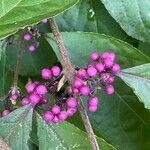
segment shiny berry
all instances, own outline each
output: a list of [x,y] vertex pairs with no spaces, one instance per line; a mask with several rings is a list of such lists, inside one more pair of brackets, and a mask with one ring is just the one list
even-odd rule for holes
[[23,105],[28,105],[30,103],[28,98],[26,97],[24,97],[21,102],[22,105],[25,106]]
[[77,77],[81,79],[86,77],[87,75],[86,70],[84,69],[79,69],[77,72]]
[[44,113],[43,119],[47,122],[51,122],[54,118],[54,116],[52,112],[48,111]]
[[52,123],[57,123],[61,121],[59,120],[58,116],[55,116],[52,121],[54,122]]
[[83,81],[79,79],[74,79],[76,80],[73,80],[72,86],[76,88],[78,88],[82,86],[83,85]]
[[47,93],[48,91],[46,86],[44,85],[40,85],[36,87],[36,90],[37,94],[42,95]]
[[91,77],[96,76],[97,72],[96,68],[91,66],[92,67],[88,67],[87,70],[87,75]]
[[61,108],[57,105],[54,105],[51,110],[53,114],[57,115],[58,114],[61,112]]
[[88,96],[90,94],[90,90],[89,86],[85,86],[87,85],[83,86],[80,88],[80,93],[84,96]]
[[9,110],[4,110],[2,113],[2,115],[3,117],[8,115],[10,112]]
[[68,107],[73,108],[77,106],[77,100],[75,98],[71,97],[67,99],[66,103]]
[[29,82],[28,84],[27,82],[26,89],[28,93],[32,93],[34,90],[36,86],[36,84],[34,83]]
[[61,70],[60,67],[56,66],[53,66],[51,69],[53,75],[56,76],[60,75]]
[[23,40],[26,41],[32,40],[30,39],[32,38],[31,34],[27,33],[25,35],[24,33]]
[[104,90],[106,94],[113,94],[114,92],[114,87],[111,85],[106,85],[105,89]]
[[48,104],[48,97],[43,97],[42,99],[41,97],[40,103],[44,105],[47,104]]
[[43,19],[41,22],[45,24],[48,23],[48,19]]
[[118,64],[114,64],[111,69],[114,73],[116,73],[120,71],[120,65]]
[[88,106],[98,106],[99,102],[98,98],[96,97],[92,97],[88,99]]
[[97,70],[99,73],[103,72],[105,68],[103,64],[103,63],[100,62],[95,65],[95,66]]
[[112,59],[108,58],[104,59],[104,65],[107,67],[112,67],[113,63]]
[[38,103],[40,102],[40,96],[37,94],[31,94],[29,97],[29,99],[30,103],[34,106]]
[[67,119],[68,115],[66,111],[61,111],[58,116],[59,120],[61,120],[62,121]]
[[95,51],[91,53],[90,56],[91,59],[94,60],[94,61],[99,59],[99,53]]
[[74,115],[76,113],[77,109],[76,107],[74,108],[69,108],[67,111],[67,115],[70,116]]
[[110,54],[109,56],[109,52],[105,52],[101,54],[101,58],[104,59],[109,58]]
[[98,107],[96,106],[88,106],[88,110],[91,112],[96,112]]
[[44,68],[43,68],[41,72],[42,78],[45,79],[50,79],[52,77],[52,73],[50,69]]
[[116,57],[116,54],[114,52],[110,52],[109,54],[109,58],[113,59],[111,60],[114,61]]
[[29,45],[28,48],[29,52],[34,52],[36,50],[36,46],[32,44],[33,45]]
[[18,97],[18,94],[14,94],[9,98],[12,100],[16,101]]

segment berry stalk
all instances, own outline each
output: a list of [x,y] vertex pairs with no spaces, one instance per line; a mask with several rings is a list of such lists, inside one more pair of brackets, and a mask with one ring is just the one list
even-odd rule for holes
[[[62,60],[61,62],[64,67],[64,74],[70,83],[72,83],[72,81],[74,77],[75,73],[75,69],[69,58],[67,54],[67,51],[64,44],[62,39],[57,25],[54,18],[50,18],[49,20],[50,24],[54,37],[56,43],[60,51],[60,53]],[[92,146],[92,149],[95,150],[99,150],[99,147],[93,130],[87,114],[86,110],[85,110],[81,100],[78,96],[78,104],[80,113],[85,127],[86,131],[88,135],[88,137]]]

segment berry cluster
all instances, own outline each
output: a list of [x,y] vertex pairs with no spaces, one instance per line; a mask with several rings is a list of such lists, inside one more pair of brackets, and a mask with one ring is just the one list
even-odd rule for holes
[[90,54],[90,62],[87,66],[86,68],[82,68],[78,70],[72,84],[71,88],[70,93],[72,93],[79,96],[88,96],[88,101],[87,103],[88,109],[90,112],[94,112],[97,110],[99,102],[98,98],[95,96],[97,91],[97,89],[102,88],[106,94],[113,94],[114,92],[114,88],[112,84],[113,83],[115,79],[114,74],[120,71],[120,65],[115,63],[116,56],[114,52],[105,52],[101,54],[95,51]]
[[[23,40],[26,42],[30,41],[32,39],[32,35],[31,34],[27,32],[27,34],[26,32],[23,36]],[[37,48],[37,44],[35,43],[33,43],[29,45],[28,48],[29,53],[30,52],[34,52],[36,49]]]
[[[14,104],[17,99],[21,99],[21,104],[26,105],[30,104],[34,107],[36,106],[48,104],[49,100],[48,94],[52,94],[56,100],[53,105],[51,103],[50,109],[44,113],[43,118],[46,122],[50,122],[57,123],[65,120],[69,117],[75,114],[77,110],[77,103],[78,105],[77,99],[83,96],[87,98],[87,107],[90,112],[96,112],[98,108],[99,103],[99,99],[96,95],[98,89],[102,89],[106,94],[113,94],[114,92],[113,82],[115,81],[115,74],[120,71],[120,65],[115,62],[116,58],[116,54],[113,52],[104,52],[100,55],[96,50],[90,54],[90,60],[86,68],[77,68],[75,76],[70,86],[65,89],[64,88],[60,99],[57,97],[59,93],[55,88],[55,84],[57,85],[62,77],[63,74],[59,66],[54,66],[50,68],[43,68],[41,71],[41,76],[44,80],[44,84],[37,81],[32,82],[28,82],[25,88],[28,94],[28,95],[24,97],[20,93],[18,89],[12,90],[10,95],[9,93],[9,98]],[[6,108],[2,113],[2,116],[6,116],[10,113],[9,109]],[[28,41],[32,37],[26,35],[24,38]],[[52,91],[54,87],[56,91]]]
[[[57,123],[61,121],[63,121],[74,114],[77,110],[77,102],[75,98],[71,97],[70,97],[66,99],[64,99],[61,101],[57,102],[57,104],[54,104],[49,111],[45,112],[43,118],[46,122],[50,122]],[[55,77],[60,75],[61,71],[59,67],[58,66],[54,66],[50,69],[46,68],[42,69],[41,74],[43,79],[47,80],[53,78],[53,76]]]
[[[29,44],[28,47],[28,51],[32,53],[33,52],[36,50],[38,46],[38,42],[37,42],[35,37],[37,37],[41,36],[42,33],[40,32],[39,31],[36,26],[29,28],[27,32],[23,35],[23,40],[26,42],[28,42],[32,40],[32,43],[31,41],[32,44]],[[48,23],[48,19],[43,19],[41,22],[41,23],[46,24]]]
[[69,98],[62,101],[63,102],[58,103],[53,106],[52,107],[49,111],[45,112],[43,118],[46,122],[50,122],[57,123],[65,120],[69,117],[75,114],[77,110],[77,100],[75,98],[71,97],[69,97]]
[[[29,105],[27,104],[31,103],[33,107],[37,105],[38,104],[47,104],[48,102],[48,97],[45,96],[46,93],[48,93],[48,87],[44,84],[39,83],[41,82],[35,81],[33,82],[31,82],[27,83],[26,88],[26,90],[29,95],[23,98],[22,101],[22,105]],[[61,71],[61,70],[58,66],[54,66],[50,69],[46,68],[42,69],[41,74],[43,79],[50,79],[60,75]]]

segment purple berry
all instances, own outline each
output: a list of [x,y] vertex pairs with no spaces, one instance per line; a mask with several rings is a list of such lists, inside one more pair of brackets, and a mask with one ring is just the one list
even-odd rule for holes
[[26,41],[32,40],[30,39],[32,38],[31,34],[27,33],[25,35],[24,33],[23,40]]
[[37,94],[31,94],[29,97],[29,99],[30,103],[34,106],[38,103],[40,102],[40,96]]
[[97,72],[96,68],[91,66],[92,67],[89,67],[87,68],[87,72],[88,76],[92,77],[96,75],[97,73]]
[[88,106],[88,110],[91,112],[96,112],[98,107],[96,106]]
[[114,73],[116,73],[120,71],[120,65],[118,64],[114,64],[111,69]]
[[26,97],[24,97],[21,102],[22,105],[25,106],[23,105],[28,105],[30,103],[28,98]]
[[36,86],[36,85],[37,84],[33,83],[30,82],[26,84],[26,87],[25,87],[28,93],[32,93],[34,90]]
[[68,107],[72,108],[77,107],[77,100],[75,98],[71,97],[67,99],[66,103]]
[[37,94],[42,95],[47,93],[48,91],[46,86],[44,85],[40,85],[36,87],[36,90]]
[[18,97],[18,94],[14,94],[9,98],[12,100],[16,101]]
[[45,24],[48,23],[48,19],[43,19],[41,22]]
[[85,86],[87,85],[83,86],[80,88],[80,93],[84,96],[88,96],[90,94],[90,90],[89,86]]
[[54,118],[54,116],[52,112],[48,111],[44,113],[43,119],[47,122],[51,122]]
[[77,77],[81,79],[86,77],[87,76],[86,71],[85,69],[79,69],[77,72]]
[[87,66],[87,68],[92,67],[96,68],[94,67],[96,66],[92,63],[88,63]]
[[88,99],[88,106],[98,106],[99,102],[98,98],[96,97],[92,97]]
[[109,54],[109,58],[113,59],[111,60],[114,61],[116,57],[116,54],[114,52],[110,52]]
[[58,117],[59,116],[55,116],[52,121],[54,122],[52,123],[58,123],[60,121]]
[[73,84],[72,82],[73,87],[78,88],[82,86],[83,85],[83,81],[79,79],[77,79],[73,80]]
[[103,63],[100,62],[95,65],[95,66],[97,70],[99,73],[103,72],[105,68],[103,64]]
[[94,60],[94,61],[99,59],[99,53],[95,51],[91,53],[90,56],[91,59]]
[[76,113],[77,109],[76,107],[74,108],[69,108],[67,111],[67,115],[70,116],[74,115]]
[[109,83],[109,78],[111,78],[111,75],[108,73],[103,73],[100,75],[100,79],[102,82]]
[[32,44],[33,45],[29,45],[28,48],[29,52],[34,52],[36,50],[36,46]]
[[2,113],[2,115],[3,117],[8,115],[10,112],[9,110],[4,110]]
[[110,76],[107,81],[107,83],[111,83],[114,82],[115,78],[114,76]]
[[42,68],[41,74],[43,79],[50,79],[52,77],[52,73],[50,69],[44,68],[43,70]]
[[104,63],[106,67],[112,67],[113,66],[113,62],[112,59],[108,58],[106,58],[105,60],[104,58]]
[[60,75],[61,70],[60,67],[56,66],[53,66],[51,69],[53,75],[56,76]]
[[106,94],[113,94],[114,92],[114,87],[111,85],[106,85],[105,89],[104,90]]
[[51,110],[53,114],[57,115],[58,114],[61,112],[61,108],[57,105],[54,105]]
[[110,55],[109,52],[105,52],[101,54],[101,58],[104,59],[109,58]]
[[68,115],[66,111],[61,111],[58,116],[59,120],[63,121],[67,119]]
[[40,103],[44,105],[48,103],[48,97],[45,97],[41,98],[41,99]]
[[72,91],[74,94],[78,94],[79,93],[79,89],[75,88],[73,88]]

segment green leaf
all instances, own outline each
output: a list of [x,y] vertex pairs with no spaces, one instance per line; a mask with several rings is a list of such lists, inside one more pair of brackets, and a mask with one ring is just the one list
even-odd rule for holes
[[[107,95],[102,91],[98,92],[98,96],[100,100],[100,106],[97,112],[93,114],[94,113],[89,114],[91,122],[94,128],[97,132],[96,133],[101,135],[108,141],[117,149],[132,150],[142,150],[140,149],[148,150],[150,146],[149,142],[150,140],[150,112],[144,108],[144,105],[138,101],[138,98],[134,94],[130,88],[125,85],[121,80],[117,80],[115,86],[116,92],[112,95]],[[138,50],[126,43],[117,39],[107,36],[98,34],[78,32],[79,33],[62,33],[62,35],[65,45],[67,48],[69,56],[73,64],[80,67],[84,67],[87,65],[88,61],[89,54],[94,50],[100,51],[100,53],[106,50],[115,51],[117,55],[117,61],[121,66],[122,68],[126,68],[147,63],[150,62],[149,58],[147,57]],[[48,39],[58,57],[60,57],[58,49],[56,45],[52,40]],[[84,103],[88,103],[85,100]]]
[[150,142],[150,123],[149,125],[150,119],[150,112],[144,108],[143,104],[139,102],[137,97],[133,94],[132,90],[122,83],[122,81],[118,80],[117,80],[115,84],[115,94],[111,95],[106,95],[103,91],[99,91],[97,95],[99,98],[100,102],[100,106],[95,114],[89,112],[89,116],[92,124],[94,128],[108,140],[115,148],[123,150],[149,150],[150,145],[149,140]]
[[150,94],[150,63],[146,64],[130,68],[122,70],[123,71],[119,73],[118,76],[124,81],[132,88],[133,88],[134,92],[139,98],[139,100],[145,104],[145,108],[150,109],[150,96],[149,98]]
[[123,39],[124,39],[128,36],[127,35],[121,28],[118,23],[117,24],[113,18],[112,18],[103,5],[100,0],[82,0],[74,7],[73,7],[70,9],[61,14],[56,17],[56,21],[57,21],[60,31],[84,31],[97,32],[106,34]]
[[[39,45],[35,52],[31,53],[28,51],[28,47],[29,43],[24,43],[24,50],[22,58],[20,64],[20,69],[19,74],[23,75],[24,76],[29,76],[38,75],[40,74],[40,70],[44,67],[49,67],[56,63],[57,58],[56,57],[48,43],[45,39],[45,38],[42,37],[38,39]],[[16,62],[19,49],[17,44],[10,44],[12,45],[8,45],[6,49],[6,65],[9,70],[14,71],[16,67]],[[19,36],[17,39],[18,40],[20,40]]]
[[29,135],[32,128],[32,114],[33,110],[31,106],[24,106],[14,111],[7,116],[2,118],[0,118],[0,137],[4,139],[9,145],[12,149],[13,150],[29,150],[28,144],[28,140],[30,139]]
[[[61,123],[57,124],[53,124],[53,123],[46,124],[41,117],[37,114],[38,133],[39,143],[39,149],[42,150],[48,150],[46,149],[52,150],[56,149],[61,150],[66,149],[71,150],[75,149],[76,150],[91,150],[91,147],[87,137],[86,133],[82,131],[73,125],[65,121]],[[97,138],[100,146],[101,150],[114,150],[114,148],[109,144],[107,142],[100,138]]]
[[12,84],[12,78],[13,80],[12,75],[13,75],[12,72],[11,72],[7,69],[6,68],[6,58],[5,47],[5,43],[0,41],[0,97],[2,97],[6,95],[10,89],[10,87]]
[[150,47],[150,43],[140,42],[139,41],[139,45],[138,49],[139,49],[148,56],[150,57],[150,49],[149,51]]
[[150,4],[149,0],[139,1],[141,0],[132,0],[134,1],[128,0],[119,0],[121,1],[115,0],[102,0],[102,1],[106,8],[112,16],[120,25],[125,32],[129,35],[133,37],[142,41],[149,42],[150,42]]
[[[63,32],[62,35],[65,45],[68,51],[68,54],[72,62],[77,66],[84,67],[86,66],[89,59],[88,57],[90,53],[94,50],[99,50],[97,51],[102,52],[108,50],[113,51],[117,53],[117,61],[121,66],[123,68],[131,67],[134,66],[150,62],[149,58],[142,53],[138,50],[130,45],[122,41],[112,37],[95,33],[81,32]],[[49,38],[48,37],[48,42],[50,43],[54,50],[59,59],[60,58],[59,51],[54,41]],[[49,34],[49,36],[52,36],[52,34]]]
[[14,1],[6,0],[1,0],[0,3],[0,39],[5,37],[15,32],[19,29],[23,27],[31,25],[38,22],[43,19],[46,18],[54,16],[62,12],[72,6],[78,2],[78,0],[62,0],[64,1],[56,0],[48,0],[44,1],[38,0],[12,0]]

